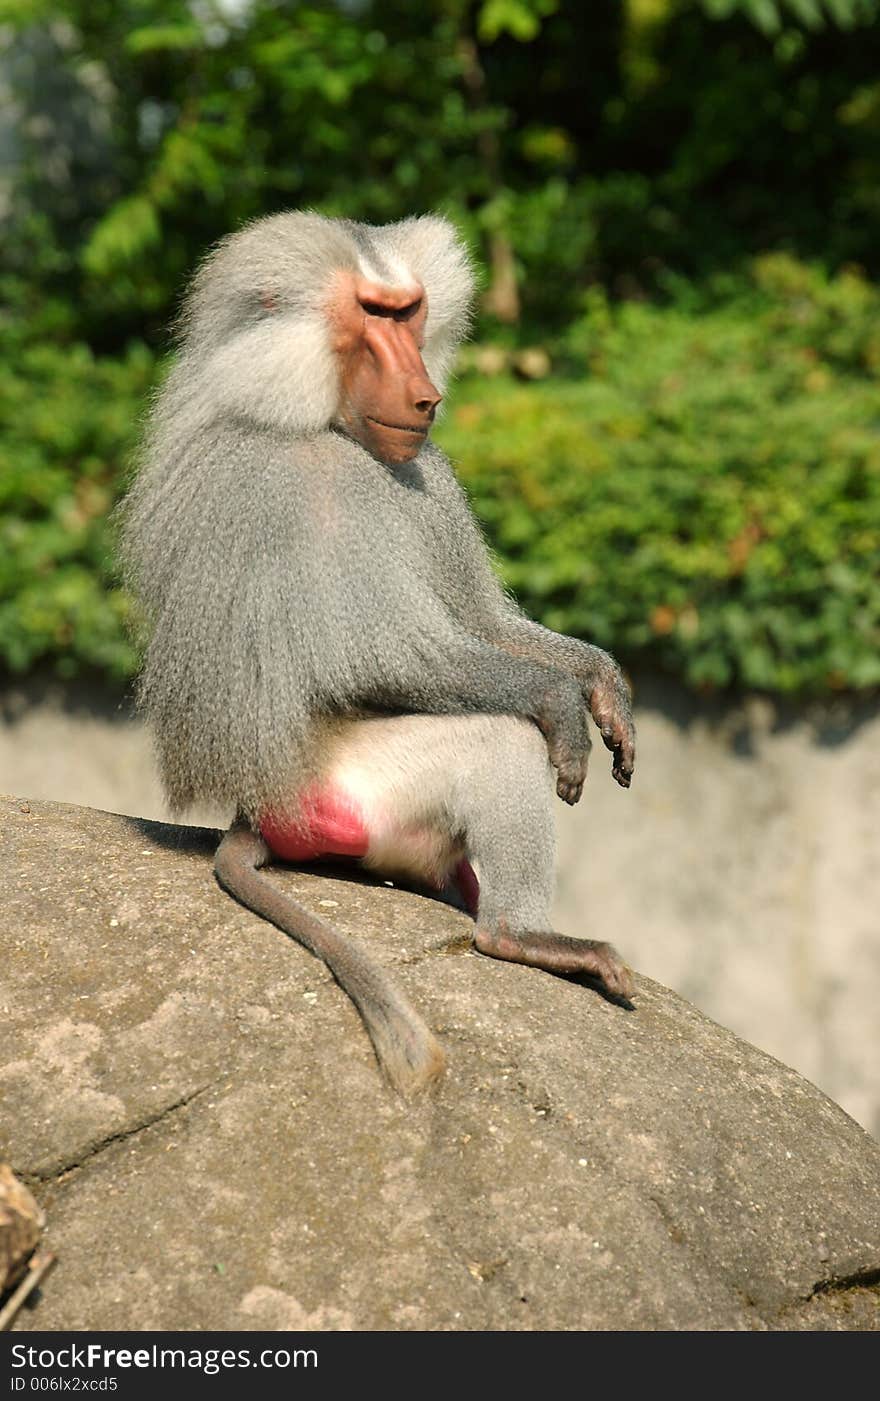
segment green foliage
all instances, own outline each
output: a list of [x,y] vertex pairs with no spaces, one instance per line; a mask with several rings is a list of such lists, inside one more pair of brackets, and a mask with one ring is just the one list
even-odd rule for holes
[[794,249],[834,266],[850,260],[880,272],[880,2],[871,0],[506,0],[360,0],[357,5],[320,0],[256,0],[240,5],[161,0],[0,0],[13,218],[4,232],[4,262],[27,287],[33,287],[34,220],[41,221],[41,258],[52,263],[47,285],[76,307],[77,332],[95,348],[117,354],[133,337],[156,345],[181,283],[204,248],[247,218],[298,204],[379,221],[434,207],[453,213],[487,263],[493,238],[511,240],[527,333],[570,320],[573,293],[598,280],[624,296],[661,291],[668,271],[703,278],[768,248]]
[[132,346],[121,359],[96,359],[82,343],[61,350],[50,344],[15,349],[0,360],[0,417],[5,429],[0,447],[0,661],[12,672],[22,672],[47,661],[64,677],[92,668],[117,679],[131,675],[135,659],[125,628],[130,604],[114,577],[108,513],[117,495],[155,370],[153,356],[141,345]]
[[483,310],[479,337],[553,349],[559,378],[539,386],[465,379],[444,431],[462,462],[513,584],[546,621],[594,636],[632,658],[644,655],[700,684],[741,683],[787,689],[877,684],[876,587],[878,304],[870,278],[880,271],[880,2],[868,0],[367,0],[0,0],[4,230],[0,290],[0,410],[6,423],[0,470],[0,665],[20,672],[41,663],[127,676],[134,660],[123,631],[127,601],[113,579],[107,512],[117,495],[182,284],[207,246],[249,218],[296,205],[378,222],[439,208],[457,219],[483,268],[513,268],[522,318],[504,326]]
[[779,254],[756,262],[752,281],[735,300],[700,310],[631,303],[614,306],[597,290],[565,340],[573,377],[535,385],[470,378],[462,385],[440,437],[456,460],[497,553],[506,579],[527,610],[553,628],[593,639],[628,659],[652,662],[700,687],[746,686],[788,693],[877,687],[880,677],[880,294],[852,272],[831,280]]

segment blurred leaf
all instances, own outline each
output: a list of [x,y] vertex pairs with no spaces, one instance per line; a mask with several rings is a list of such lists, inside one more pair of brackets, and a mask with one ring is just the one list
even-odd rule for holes
[[117,203],[97,225],[82,251],[81,258],[84,267],[94,276],[105,276],[124,263],[130,263],[160,241],[161,231],[157,212],[152,202],[145,195],[135,195]]
[[542,20],[557,9],[557,0],[483,0],[478,16],[478,33],[481,40],[490,43],[506,32],[521,42],[528,42],[536,37],[540,29]]
[[132,30],[125,38],[125,46],[134,56],[165,51],[184,51],[199,47],[202,41],[202,31],[196,24],[152,26]]

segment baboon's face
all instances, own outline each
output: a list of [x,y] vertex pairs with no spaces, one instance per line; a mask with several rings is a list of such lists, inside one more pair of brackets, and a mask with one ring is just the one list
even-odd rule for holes
[[428,305],[423,286],[415,282],[405,287],[390,287],[350,272],[341,272],[335,280],[328,308],[335,353],[339,356],[341,389],[339,419],[349,433],[379,460],[391,464],[405,463],[415,457],[426,438],[441,396],[429,379],[421,354]]

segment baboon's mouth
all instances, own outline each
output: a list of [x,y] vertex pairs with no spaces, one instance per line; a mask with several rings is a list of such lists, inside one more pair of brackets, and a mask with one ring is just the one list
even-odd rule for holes
[[426,426],[418,425],[410,425],[391,423],[381,420],[367,414],[367,420],[373,424],[381,427],[395,431],[418,435],[423,437],[427,435],[428,429]]

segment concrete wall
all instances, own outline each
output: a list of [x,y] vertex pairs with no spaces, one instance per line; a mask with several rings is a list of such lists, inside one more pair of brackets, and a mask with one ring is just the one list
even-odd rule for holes
[[758,699],[730,708],[702,706],[666,688],[645,686],[638,696],[639,753],[636,780],[629,794],[617,789],[607,775],[604,751],[594,750],[588,790],[578,810],[560,815],[559,917],[562,928],[615,940],[637,968],[674,988],[714,1018],[805,1074],[880,1137],[880,710],[833,707],[783,714]]
[[[669,985],[719,1021],[806,1075],[880,1138],[880,707],[833,705],[784,712],[757,698],[732,706],[699,702],[672,687],[646,681],[636,688],[639,756],[635,785],[628,794],[612,783],[607,753],[597,742],[584,798],[576,810],[559,809],[558,926],[566,932],[611,939],[636,968]],[[128,712],[94,696],[52,693],[32,687],[6,692],[0,722],[0,790],[150,817],[165,816],[147,739]],[[206,812],[195,819],[221,821],[223,816]]]

